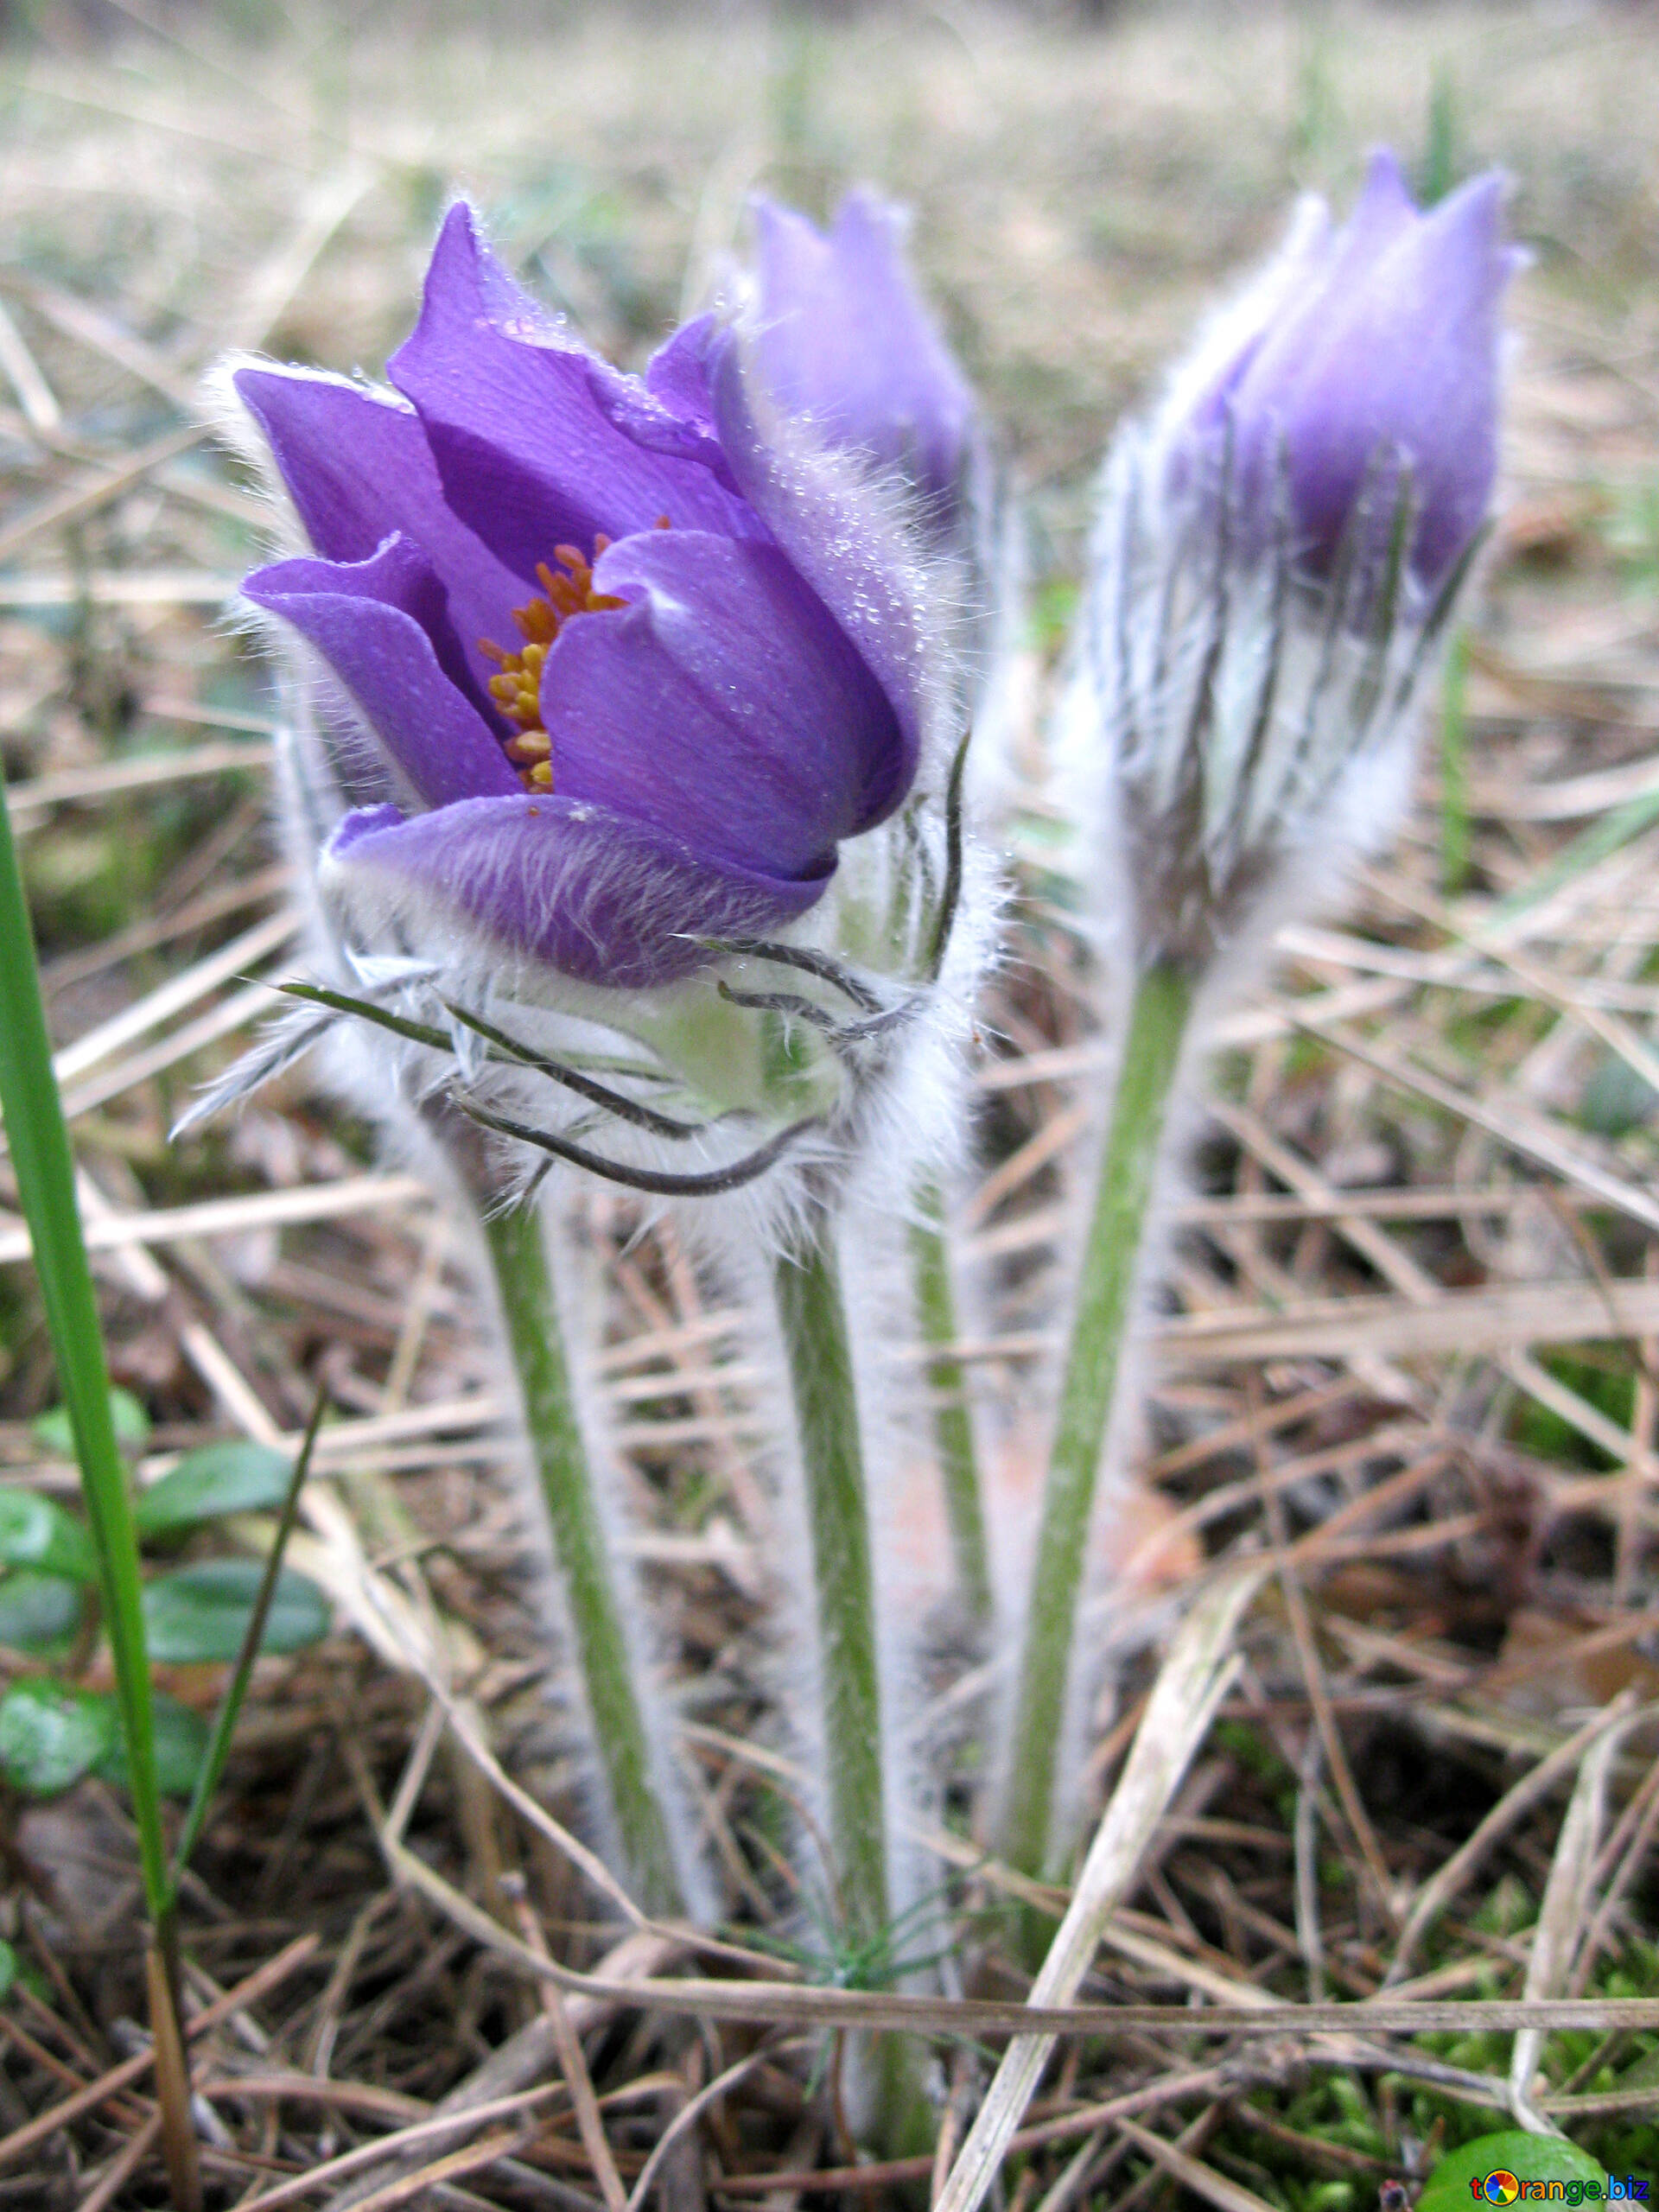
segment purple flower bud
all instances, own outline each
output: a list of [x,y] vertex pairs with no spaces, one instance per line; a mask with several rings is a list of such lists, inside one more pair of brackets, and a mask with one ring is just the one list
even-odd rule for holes
[[781,451],[750,398],[739,334],[706,317],[681,329],[637,379],[597,360],[514,285],[481,243],[470,210],[458,205],[442,226],[416,330],[390,364],[393,395],[292,369],[244,367],[234,383],[265,435],[315,552],[250,575],[245,595],[305,638],[350,696],[383,756],[387,800],[338,824],[323,873],[383,895],[389,911],[452,916],[491,944],[587,982],[629,990],[674,979],[699,961],[691,937],[771,936],[817,901],[836,868],[837,848],[893,813],[916,776],[923,714],[918,626],[906,548],[873,524],[842,485]]
[[1135,957],[1203,968],[1224,952],[1265,942],[1268,924],[1313,899],[1348,857],[1386,840],[1406,800],[1417,715],[1480,536],[1496,474],[1500,302],[1519,257],[1501,241],[1498,180],[1478,178],[1427,215],[1414,207],[1391,156],[1378,154],[1351,222],[1335,231],[1321,202],[1305,201],[1284,251],[1201,340],[1150,425],[1127,424],[1109,455],[1062,744],[1103,836],[1121,840],[1122,869],[1094,872],[1123,884]]
[[1373,562],[1385,552],[1401,500],[1411,526],[1405,569],[1413,586],[1432,596],[1465,555],[1486,513],[1496,474],[1500,299],[1520,257],[1501,239],[1501,180],[1491,173],[1472,181],[1427,213],[1414,207],[1393,155],[1379,150],[1349,223],[1334,230],[1321,202],[1306,204],[1286,250],[1247,292],[1173,393],[1161,428],[1175,484],[1229,484],[1228,505],[1243,543],[1259,550],[1287,528],[1293,563],[1307,575],[1331,575],[1347,541]]
[[971,452],[976,412],[972,392],[924,306],[905,263],[906,213],[862,191],[846,198],[827,236],[798,213],[758,199],[759,367],[775,403],[787,412],[807,418],[828,442],[856,449],[901,471],[944,508],[960,499]]

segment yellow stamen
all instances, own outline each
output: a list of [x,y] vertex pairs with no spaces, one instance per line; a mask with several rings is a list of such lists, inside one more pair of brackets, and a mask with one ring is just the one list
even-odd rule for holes
[[[524,641],[518,651],[510,652],[490,639],[480,639],[478,650],[498,666],[499,673],[487,680],[489,695],[518,734],[505,741],[505,750],[526,791],[547,792],[553,789],[551,744],[542,718],[540,687],[547,654],[565,621],[575,614],[620,609],[627,603],[620,597],[594,590],[593,566],[613,541],[602,533],[596,537],[591,563],[575,546],[560,545],[554,550],[561,574],[543,562],[535,571],[543,591],[512,612],[512,619]],[[671,527],[666,515],[655,526]]]

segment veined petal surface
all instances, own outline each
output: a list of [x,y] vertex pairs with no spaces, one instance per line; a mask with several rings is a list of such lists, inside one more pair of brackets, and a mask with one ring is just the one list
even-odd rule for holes
[[[703,460],[645,443],[614,418],[650,416],[649,394],[585,352],[510,281],[480,240],[468,207],[452,208],[436,245],[416,329],[389,363],[388,374],[421,416],[449,506],[513,572],[529,582],[561,542],[588,550],[601,533],[614,537],[650,528],[665,513],[674,526],[742,535],[754,532],[754,520]],[[666,447],[676,443],[670,410],[652,418]]]
[[321,653],[359,705],[382,744],[428,805],[442,809],[457,799],[518,789],[516,777],[485,714],[441,663],[433,632],[444,620],[444,589],[422,552],[395,537],[368,560],[353,564],[302,558],[258,569],[245,582],[244,592],[257,605],[283,618]]
[[511,607],[524,596],[523,583],[449,508],[420,419],[408,405],[332,378],[276,368],[245,367],[236,372],[235,389],[262,429],[312,545],[326,560],[349,564],[365,561],[395,532],[420,548],[448,595],[447,620],[474,680],[486,678],[492,664],[477,649],[481,635],[499,639],[511,632]]
[[677,981],[704,957],[690,938],[772,933],[798,918],[822,894],[825,879],[779,879],[714,860],[639,822],[585,801],[520,793],[512,798],[473,799],[404,819],[385,807],[346,817],[324,855],[326,867],[379,881],[392,900],[441,901],[506,951],[548,965],[578,981],[614,989],[642,988]]
[[683,836],[702,851],[781,874],[822,872],[840,838],[855,831],[886,785],[903,741],[888,698],[839,627],[778,547],[697,533],[648,531],[616,544],[601,557],[594,580],[603,590],[633,601],[627,612],[571,621],[549,655],[542,683],[543,718],[553,741],[556,788]]
[[756,202],[760,327],[755,346],[760,369],[777,404],[809,420],[832,442],[854,448],[907,473],[922,490],[943,502],[960,486],[976,414],[973,393],[930,317],[906,268],[903,248],[907,220],[901,210],[862,191],[845,199],[827,235],[796,212],[760,198]]

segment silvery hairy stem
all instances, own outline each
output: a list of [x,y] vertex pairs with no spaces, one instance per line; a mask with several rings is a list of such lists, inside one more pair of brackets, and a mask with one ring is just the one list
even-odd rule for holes
[[1127,1027],[1122,1069],[1099,1167],[1061,1383],[1010,1732],[1010,1764],[999,1833],[1000,1853],[1013,1866],[1035,1872],[1046,1870],[1053,1834],[1056,1762],[1072,1688],[1076,1623],[1101,1460],[1113,1409],[1171,1095],[1179,1067],[1193,999],[1193,979],[1179,963],[1160,961],[1137,979]]
[[525,1438],[537,1495],[545,1513],[609,1818],[634,1892],[648,1913],[683,1913],[696,1888],[677,1841],[683,1824],[671,1824],[665,1810],[672,1789],[646,1719],[646,1686],[622,1608],[638,1611],[639,1593],[620,1572],[593,1478],[564,1347],[556,1281],[549,1262],[541,1208],[534,1203],[486,1216],[482,1226],[508,1350],[522,1402]]
[[992,1592],[980,1470],[964,1368],[952,1349],[958,1330],[942,1193],[938,1183],[928,1183],[920,1190],[908,1236],[915,1278],[916,1302],[924,1344],[931,1351],[924,1371],[931,1397],[934,1445],[943,1488],[958,1593],[972,1620],[987,1622],[992,1609]]

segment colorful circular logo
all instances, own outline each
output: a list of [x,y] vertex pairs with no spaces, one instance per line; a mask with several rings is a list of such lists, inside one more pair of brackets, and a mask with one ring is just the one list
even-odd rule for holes
[[1520,2184],[1516,2176],[1507,2170],[1497,2170],[1485,2176],[1481,2190],[1487,2201],[1494,2204],[1507,2206],[1514,2202],[1520,2194]]

